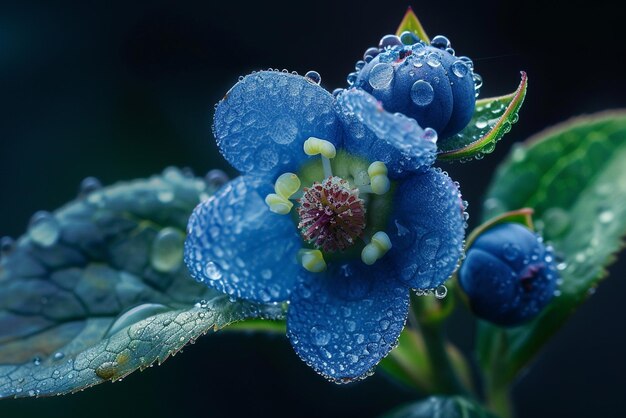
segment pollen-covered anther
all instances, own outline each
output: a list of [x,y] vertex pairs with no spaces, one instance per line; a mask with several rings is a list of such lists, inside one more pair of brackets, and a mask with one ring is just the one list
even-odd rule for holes
[[300,220],[298,226],[305,241],[326,252],[335,252],[344,250],[352,246],[357,238],[361,237],[366,224],[365,209],[364,201],[359,196],[359,189],[351,187],[347,181],[338,177],[332,176],[327,178],[320,183],[316,182],[309,188],[305,188],[303,196],[299,201],[300,205],[297,210]]
[[388,170],[386,166],[382,161],[376,161],[371,163],[367,171],[371,184],[359,187],[362,192],[372,193],[379,195],[386,194],[389,190],[391,185],[388,176]]
[[361,258],[364,263],[368,265],[374,264],[377,260],[381,258],[391,249],[392,245],[390,240],[388,236],[385,232],[379,231],[372,236],[371,242],[364,247],[361,253]]
[[271,211],[278,214],[288,214],[291,210],[294,204],[288,200],[299,190],[301,183],[297,175],[293,173],[283,173],[276,181],[274,187],[276,193],[268,194],[265,199],[265,201]]
[[327,266],[322,253],[320,250],[310,249],[303,249],[299,251],[299,258],[303,267],[308,271],[316,273],[321,272],[325,270]]
[[334,145],[329,141],[313,137],[311,137],[305,141],[303,146],[305,154],[312,156],[321,154],[323,156],[329,159],[335,158],[336,154],[336,149]]

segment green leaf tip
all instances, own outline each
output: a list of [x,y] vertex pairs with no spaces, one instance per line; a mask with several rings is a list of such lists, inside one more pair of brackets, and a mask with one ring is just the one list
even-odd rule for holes
[[606,277],[606,267],[615,260],[615,255],[623,246],[623,239],[626,233],[626,164],[626,111],[620,110],[579,117],[546,130],[513,148],[508,158],[500,165],[488,190],[484,204],[484,218],[489,219],[513,208],[533,207],[535,226],[547,243],[553,246],[562,282],[559,287],[558,294],[536,319],[525,325],[509,329],[504,329],[482,322],[479,327],[477,351],[481,366],[487,375],[487,380],[497,390],[508,386],[522,369],[526,367],[581,303],[593,293],[600,280]]
[[465,129],[440,145],[440,152],[437,159],[444,161],[450,161],[455,160],[468,161],[472,159],[482,159],[484,155],[493,152],[497,143],[504,135],[510,131],[512,125],[518,121],[518,114],[526,95],[528,78],[526,73],[522,71],[520,84],[515,92],[502,96],[477,100],[473,117]]
[[427,44],[430,44],[430,39],[426,33],[421,23],[412,9],[410,5],[396,31],[396,35],[399,36],[404,32],[407,31],[414,33],[421,40]]

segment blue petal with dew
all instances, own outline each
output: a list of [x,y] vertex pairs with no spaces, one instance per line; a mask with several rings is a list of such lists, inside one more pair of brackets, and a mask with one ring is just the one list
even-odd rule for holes
[[273,191],[272,185],[250,176],[240,176],[224,186],[213,196],[196,207],[189,220],[184,259],[193,277],[203,283],[233,297],[266,303],[287,300],[295,282],[300,266],[296,259],[301,243],[296,228],[289,216],[278,215],[269,211],[264,201],[264,197]]
[[303,270],[292,295],[287,317],[287,335],[295,350],[302,359],[319,373],[338,383],[360,379],[368,376],[376,365],[396,344],[407,318],[409,301],[407,287],[394,279],[393,266],[382,260],[371,266],[366,266],[360,260],[348,263],[331,263],[325,273],[309,273]]
[[399,278],[411,288],[426,289],[434,288],[443,283],[453,273],[462,254],[465,228],[464,210],[459,190],[446,173],[437,168],[431,168],[428,172],[412,176],[401,182],[394,196],[393,210],[387,232],[392,243],[392,248],[386,256],[398,266]]
[[221,152],[233,167],[244,173],[273,176],[288,171],[295,171],[307,156],[303,151],[303,142],[311,136],[322,138],[338,145],[338,123],[333,107],[334,100],[331,94],[318,85],[301,76],[280,72],[262,71],[247,76],[233,86],[216,108],[214,119],[214,134]]
[[339,113],[343,123],[345,134],[344,147],[349,152],[369,159],[383,161],[387,166],[391,178],[407,175],[412,172],[426,170],[434,161],[436,157],[436,134],[432,131],[426,131],[419,126],[416,121],[401,114],[392,114],[383,110],[379,102],[372,96],[363,90],[351,89],[340,94],[338,98]]

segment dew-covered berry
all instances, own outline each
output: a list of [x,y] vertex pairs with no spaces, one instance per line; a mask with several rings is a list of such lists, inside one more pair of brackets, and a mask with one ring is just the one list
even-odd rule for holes
[[558,275],[553,255],[549,247],[545,246],[540,237],[522,225],[514,223],[504,223],[493,227],[481,234],[470,247],[465,260],[458,273],[460,285],[468,296],[471,308],[478,317],[502,326],[515,326],[533,318],[548,304],[555,295]]
[[369,48],[363,56],[366,64],[348,77],[348,83],[353,86],[365,90],[382,102],[384,109],[390,112],[398,112],[415,119],[424,128],[429,127],[438,132],[440,142],[461,131],[469,122],[474,112],[477,89],[471,60],[465,57],[456,57],[448,39],[443,36],[438,36],[428,45],[416,39],[415,35],[407,32],[399,36],[387,35],[382,38],[378,48]]

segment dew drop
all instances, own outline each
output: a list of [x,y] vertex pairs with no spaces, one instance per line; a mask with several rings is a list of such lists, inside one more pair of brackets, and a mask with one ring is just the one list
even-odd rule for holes
[[329,332],[325,328],[321,327],[311,327],[311,336],[313,344],[319,346],[323,346],[327,345],[330,341],[331,336]]
[[113,361],[114,362],[105,362],[100,365],[96,368],[95,372],[97,376],[103,379],[108,380],[112,378],[116,375],[118,363]]
[[379,63],[374,66],[370,72],[369,83],[373,89],[381,89],[385,88],[390,85],[393,78],[394,71],[392,65],[387,63]]
[[0,254],[5,255],[10,253],[13,249],[15,245],[15,241],[10,237],[9,236],[5,236],[1,238],[0,239]]
[[53,357],[53,359],[58,361],[59,360],[63,359],[65,356],[66,355],[62,352],[56,352]]
[[175,196],[174,195],[173,191],[169,190],[162,190],[157,193],[157,199],[162,203],[168,203],[173,201]]
[[431,41],[431,46],[439,49],[443,49],[450,48],[451,44],[448,38],[442,35],[436,35]]
[[35,366],[39,366],[41,363],[41,358],[37,356],[35,357],[34,357],[32,361]]
[[79,196],[86,196],[91,193],[102,188],[102,183],[97,178],[93,177],[85,177],[81,182],[79,188]]
[[389,47],[397,46],[401,46],[402,42],[398,36],[390,34],[388,34],[381,38],[379,42],[379,48],[382,49]]
[[503,252],[504,258],[510,261],[514,261],[518,259],[521,253],[521,248],[516,244],[510,243],[506,243],[503,247]]
[[213,262],[208,262],[205,267],[204,271],[206,276],[211,280],[217,280],[221,279],[222,275],[221,269]]
[[474,73],[473,76],[474,83],[475,85],[475,89],[478,90],[482,87],[483,83],[482,77],[478,74]]
[[228,175],[223,171],[219,169],[213,169],[208,172],[205,176],[205,181],[207,185],[214,188],[218,188],[225,184],[230,180]]
[[469,69],[465,62],[461,60],[457,60],[452,64],[451,69],[454,75],[460,78],[462,78],[469,73]]
[[430,83],[426,81],[422,80],[418,80],[412,85],[410,93],[411,98],[413,102],[419,106],[426,106],[433,102],[434,96],[434,90]]
[[33,215],[30,221],[29,226],[28,234],[33,242],[43,247],[49,247],[56,243],[60,234],[60,226],[54,215],[45,211],[39,211]]
[[154,239],[150,256],[150,262],[152,267],[159,272],[168,273],[176,271],[180,268],[183,258],[183,248],[185,236],[182,232],[175,228],[167,227],[161,230]]
[[371,47],[366,50],[363,56],[364,61],[368,62],[375,57],[380,53],[380,50],[379,49],[375,47]]
[[319,85],[321,82],[321,75],[316,71],[311,70],[306,73],[305,76],[306,79],[314,84],[315,84]]
[[436,142],[438,138],[437,134],[435,130],[431,128],[426,128],[423,133],[422,136],[425,140],[435,143]]
[[478,118],[475,123],[476,128],[481,129],[482,129],[486,128],[488,124],[488,120],[486,117],[482,116]]
[[437,299],[442,299],[446,297],[448,291],[446,286],[442,284],[443,285],[439,285],[434,291],[434,294]]
[[131,308],[119,315],[107,331],[105,337],[109,337],[112,336],[123,329],[140,321],[169,310],[165,305],[153,303],[146,303]]
[[432,52],[426,57],[426,62],[430,67],[435,68],[441,66],[441,61],[440,57],[437,53],[433,52]]
[[599,214],[598,218],[600,222],[601,223],[606,224],[612,222],[614,219],[614,214],[612,211],[608,210],[604,210]]

